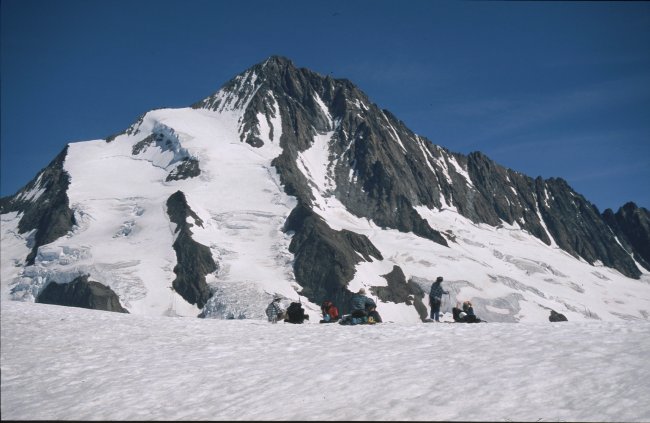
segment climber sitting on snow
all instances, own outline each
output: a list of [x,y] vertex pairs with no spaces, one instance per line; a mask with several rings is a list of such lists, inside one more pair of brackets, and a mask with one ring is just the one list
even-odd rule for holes
[[281,303],[281,296],[276,295],[271,303],[267,306],[266,310],[266,314],[269,322],[276,323],[282,320],[286,317],[286,312],[284,308]]
[[357,294],[352,297],[351,304],[352,307],[351,314],[352,317],[368,317],[368,310],[372,308],[376,308],[376,304],[373,299],[366,296],[366,292],[364,288],[360,288]]
[[459,302],[452,310],[453,317],[455,322],[464,323],[478,323],[482,321],[474,314],[473,306],[470,301],[464,301],[461,310]]
[[319,323],[330,323],[338,321],[339,317],[339,312],[337,307],[330,301],[326,299],[321,306],[321,310],[323,315],[323,319]]
[[376,310],[377,305],[373,299],[366,296],[366,292],[364,288],[360,288],[358,292],[354,294],[351,300],[351,314],[346,315],[338,322],[343,325],[350,324],[355,324],[368,323],[370,314],[371,312],[373,317],[372,322],[376,323],[378,318],[380,322],[381,320]]

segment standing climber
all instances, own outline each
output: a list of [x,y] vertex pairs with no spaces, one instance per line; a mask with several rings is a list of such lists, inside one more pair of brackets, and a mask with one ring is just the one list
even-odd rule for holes
[[436,280],[431,287],[430,293],[431,319],[439,323],[440,310],[442,299],[442,294],[449,294],[449,292],[444,290],[441,285],[443,281],[443,277],[439,276]]

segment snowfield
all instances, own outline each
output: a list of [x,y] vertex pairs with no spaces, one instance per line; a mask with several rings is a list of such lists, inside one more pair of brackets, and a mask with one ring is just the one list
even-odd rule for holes
[[342,326],[338,324],[273,324],[258,320],[231,320],[133,315],[15,301],[1,302],[1,411],[3,420],[291,420],[564,421],[646,422],[650,420],[650,371],[650,323],[643,321],[535,323],[437,324],[388,323],[362,326]]

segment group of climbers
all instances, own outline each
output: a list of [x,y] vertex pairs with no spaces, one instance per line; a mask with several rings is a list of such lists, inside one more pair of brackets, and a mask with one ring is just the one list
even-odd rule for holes
[[[442,288],[443,277],[440,275],[432,285],[429,296],[431,310],[430,321],[440,322],[440,312],[443,294],[448,294],[450,293]],[[452,308],[452,315],[454,322],[461,323],[478,323],[483,321],[476,316],[474,312],[473,307],[470,301],[464,301],[462,304],[462,309],[460,302],[457,302],[456,307]]]
[[[341,316],[337,307],[329,300],[324,301],[321,306],[322,318],[319,323],[333,323],[337,322],[341,324],[368,324],[381,323],[382,319],[377,310],[377,306],[373,299],[366,296],[365,289],[361,288],[357,293],[353,295],[351,302],[351,313],[347,315]],[[269,322],[274,323],[281,321],[289,323],[302,323],[309,318],[299,302],[292,302],[286,310],[282,307],[281,301],[281,297],[276,295],[273,300],[266,308],[266,314]]]
[[300,324],[304,322],[304,320],[309,320],[309,315],[306,314],[300,302],[292,302],[286,310],[284,308],[281,303],[281,297],[276,295],[266,309],[266,314],[269,322],[276,323],[279,321],[283,321],[289,323]]
[[455,322],[464,323],[479,323],[483,321],[477,317],[474,312],[473,307],[470,301],[464,301],[462,305],[462,310],[460,307],[460,303],[455,304],[457,305],[452,310],[452,315]]
[[[365,288],[361,288],[351,297],[350,314],[340,315],[339,310],[330,300],[325,300],[321,306],[322,318],[319,323],[338,323],[344,325],[369,324],[382,323],[382,319],[377,310],[377,305],[373,299],[367,296]],[[285,311],[281,303],[281,297],[276,295],[271,303],[267,306],[266,313],[269,322],[274,323],[281,321],[289,323],[302,323],[309,318],[300,302],[292,302]],[[442,288],[443,277],[439,276],[431,287],[429,298],[431,309],[429,321],[440,322],[442,295],[450,293]],[[470,301],[464,301],[461,306],[460,301],[452,309],[452,315],[454,322],[463,323],[475,323],[484,322],[475,315],[473,307]]]

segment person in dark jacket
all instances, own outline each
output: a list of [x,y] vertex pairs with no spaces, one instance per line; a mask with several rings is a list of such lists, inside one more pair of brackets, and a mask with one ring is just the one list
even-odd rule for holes
[[368,317],[368,310],[373,307],[376,308],[376,303],[370,298],[366,296],[366,292],[364,288],[360,288],[357,294],[354,295],[351,300],[351,317]]
[[470,301],[464,301],[462,307],[463,311],[468,315],[472,316],[476,316],[475,315],[472,304]]
[[292,302],[289,306],[286,311],[286,318],[283,320],[288,323],[298,324],[302,324],[305,320],[309,320],[309,315],[306,314],[305,311],[300,302]]
[[368,310],[368,323],[382,323],[382,319],[376,309],[376,306],[371,306]]
[[[352,296],[351,303],[351,313],[342,316],[338,324],[347,325],[363,324],[381,322],[381,318],[376,310],[377,305],[374,300],[366,296],[366,292],[364,288],[361,288],[357,293]],[[372,315],[372,322],[369,320]]]
[[441,285],[443,278],[442,276],[439,276],[433,284],[432,284],[430,292],[431,319],[439,323],[440,310],[442,299],[442,294],[448,294],[449,292],[444,290]]

